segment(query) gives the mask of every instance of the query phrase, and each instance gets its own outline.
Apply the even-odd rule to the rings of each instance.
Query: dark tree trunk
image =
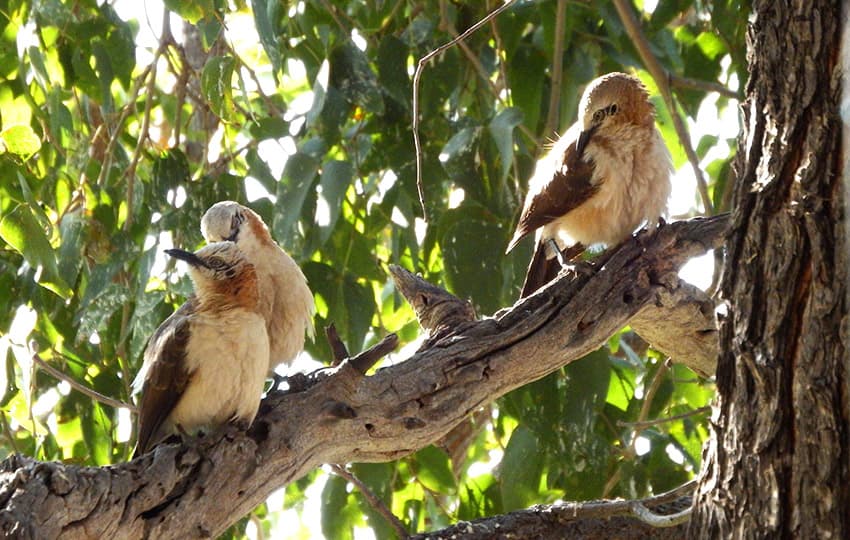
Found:
[[[847,186],[844,182],[839,109],[842,88],[840,57],[842,8],[837,0],[774,1],[755,0],[748,36],[750,74],[743,111],[744,130],[739,140],[733,229],[728,240],[728,257],[721,290],[729,311],[720,326],[720,355],[717,373],[718,400],[690,533],[694,538],[850,538],[850,394],[848,390],[848,252],[845,215]]]

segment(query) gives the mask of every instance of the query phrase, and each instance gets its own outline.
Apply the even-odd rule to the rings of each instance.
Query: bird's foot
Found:
[[[271,376],[272,380],[272,383],[267,393],[271,393],[279,390],[281,383],[288,380],[288,377],[282,376],[275,372],[273,372]]]

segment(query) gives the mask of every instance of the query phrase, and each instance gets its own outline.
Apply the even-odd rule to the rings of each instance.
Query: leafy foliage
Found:
[[[200,246],[199,217],[216,200],[232,199],[248,203],[263,216],[278,241],[300,262],[316,296],[318,329],[334,321],[351,350],[359,350],[392,331],[409,343],[418,333],[413,314],[388,284],[387,264],[401,264],[471,300],[484,315],[514,302],[531,250],[530,242],[503,256],[534,162],[555,131],[571,124],[583,85],[601,72],[631,70],[654,87],[614,10],[608,3],[567,3],[563,35],[556,35],[557,1],[518,2],[492,23],[429,62],[421,80],[419,110],[427,223],[420,216],[412,138],[412,70],[417,60],[484,17],[497,2],[307,0],[291,4],[274,0],[165,2],[166,26],[151,32],[142,12],[91,2],[1,0],[0,11],[0,323],[1,458],[12,451],[83,464],[106,464],[127,460],[134,437],[130,413],[96,401],[34,367],[32,353],[86,387],[123,402],[132,402],[130,386],[149,334],[192,290],[187,279],[160,255],[171,244],[189,249]],[[713,387],[678,365],[670,368],[626,328],[605,348],[497,401],[460,449],[457,463],[433,446],[392,464],[355,464],[352,471],[413,531],[554,500],[643,495],[672,487],[695,473],[706,434],[704,414],[687,415],[708,403]],[[671,73],[691,83],[674,87],[680,113],[693,121],[704,107],[717,116],[735,101],[709,92],[707,84],[734,85],[745,77],[743,1],[662,0],[641,19],[653,52]],[[357,527],[369,527],[382,539],[395,533],[361,494],[336,477],[315,473],[285,488],[284,508],[304,509],[311,486],[321,487],[321,530],[330,538],[350,538]],[[734,141],[708,132],[695,147],[709,177],[714,207],[723,208]],[[662,100],[657,100],[660,127],[679,169],[689,167]],[[272,531],[280,519],[270,502],[251,524]],[[332,357],[325,342],[309,344],[308,354],[322,362]],[[684,413],[684,419],[638,427],[632,423]],[[553,86],[553,61],[561,64],[564,79]],[[227,534],[242,535],[245,519]],[[694,195],[689,215],[700,212]]]

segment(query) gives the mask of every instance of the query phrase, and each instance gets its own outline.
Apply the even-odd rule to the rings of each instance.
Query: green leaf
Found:
[[[466,480],[459,489],[459,496],[458,519],[467,520],[503,513],[501,498],[500,486],[492,474],[487,473]]]
[[[209,59],[204,66],[201,78],[201,87],[204,95],[213,111],[222,118],[227,118],[232,107],[232,78],[235,65],[235,61],[232,57],[216,56]]]
[[[189,22],[195,24],[209,13],[213,13],[213,4],[212,0],[165,0],[165,4],[168,9],[176,13]]]
[[[500,476],[501,494],[504,510],[508,511],[527,507],[537,502],[542,470],[542,453],[535,434],[523,426],[518,426],[512,434],[504,453],[500,468],[501,472]]]
[[[154,187],[154,191],[161,199],[165,200],[168,191],[188,184],[190,180],[190,171],[187,157],[179,148],[174,148],[163,152],[153,164],[152,176]]]
[[[278,80],[278,72],[281,67],[281,60],[280,47],[274,27],[274,22],[278,19],[280,7],[283,5],[279,0],[251,0],[251,6],[256,28],[263,48],[272,63],[273,69],[272,74],[277,84]]]
[[[286,248],[292,247],[294,227],[301,216],[302,210],[307,194],[313,187],[319,164],[318,160],[300,151],[289,157],[284,168],[282,181],[278,185],[275,207],[275,217],[272,226],[274,236]]]
[[[505,229],[481,207],[472,203],[465,203],[459,207],[448,211],[441,217],[438,228],[440,246],[443,251],[446,281],[452,293],[462,298],[471,298],[483,313],[491,313],[499,308],[502,285],[501,259],[507,242]]]
[[[351,518],[352,509],[349,504],[349,496],[347,490],[347,481],[340,477],[334,475],[329,477],[322,492],[322,504],[321,521],[322,531],[325,537],[336,540],[348,540],[353,539],[353,524]]]
[[[341,93],[349,103],[359,106],[366,111],[379,115],[384,113],[384,104],[380,86],[365,54],[348,40],[342,45],[334,48],[330,56],[330,84],[341,92]]]
[[[349,345],[356,350],[360,350],[371,323],[372,318],[376,310],[375,301],[370,284],[358,282],[356,277],[350,273],[346,273],[342,290],[342,299],[346,310]]]
[[[14,125],[0,132],[0,139],[2,139],[4,151],[17,155],[26,160],[40,150],[41,146],[41,140],[29,125],[20,125]]]
[[[68,285],[59,273],[54,251],[44,231],[38,224],[29,206],[21,204],[17,206],[0,220],[0,237],[13,248],[23,255],[29,264],[36,269],[36,279],[39,284],[65,299],[70,298],[72,291]]]
[[[521,110],[511,107],[499,112],[489,125],[489,131],[498,148],[501,166],[501,180],[504,181],[510,172],[514,154],[513,149],[514,143],[513,134],[514,128],[522,123],[523,117]]]
[[[354,175],[354,170],[350,162],[346,161],[333,160],[324,164],[320,180],[321,191],[318,198],[327,206],[328,218],[326,222],[319,221],[321,244],[325,243],[333,230],[341,211],[343,199],[347,189],[352,182]]]
[[[409,50],[405,43],[391,34],[382,39],[378,49],[377,59],[378,77],[383,90],[387,92],[397,101],[407,107],[412,96],[411,84],[407,71],[407,57]]]
[[[418,480],[429,490],[437,493],[446,494],[453,494],[456,490],[456,484],[454,476],[451,470],[451,465],[448,457],[444,452],[432,445],[424,448],[415,454],[415,458],[418,465],[417,474]]]

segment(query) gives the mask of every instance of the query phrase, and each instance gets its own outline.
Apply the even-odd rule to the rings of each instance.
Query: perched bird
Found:
[[[670,154],[654,122],[654,109],[646,89],[638,78],[622,73],[611,73],[590,81],[579,104],[578,121],[567,130],[537,164],[516,230],[507,248],[506,253],[530,232],[538,230],[535,253],[530,263],[520,298],[527,296],[555,277],[563,263],[563,251],[573,257],[592,244],[614,245],[624,240],[641,224],[655,225],[664,213],[671,188],[670,178],[672,167]]]
[[[227,422],[234,421],[248,427],[256,415],[263,390],[267,368],[269,345],[265,322],[259,311],[259,295],[255,268],[233,242],[220,242],[207,245],[195,253],[174,249],[165,250],[170,256],[187,262],[195,293],[155,331],[146,348],[143,366],[133,384],[135,391],[141,391],[138,419],[138,437],[134,458],[145,453],[168,436],[178,432],[192,432],[204,428],[212,429]]]
[[[304,348],[305,332],[312,339],[314,335],[313,318],[315,307],[313,296],[306,279],[296,262],[273,240],[265,223],[254,211],[233,201],[221,201],[210,207],[201,219],[201,232],[208,242],[227,240],[234,241],[257,270],[260,295],[259,310],[265,320],[270,343],[270,352],[268,360],[268,371],[272,372],[277,365],[290,363]]]

